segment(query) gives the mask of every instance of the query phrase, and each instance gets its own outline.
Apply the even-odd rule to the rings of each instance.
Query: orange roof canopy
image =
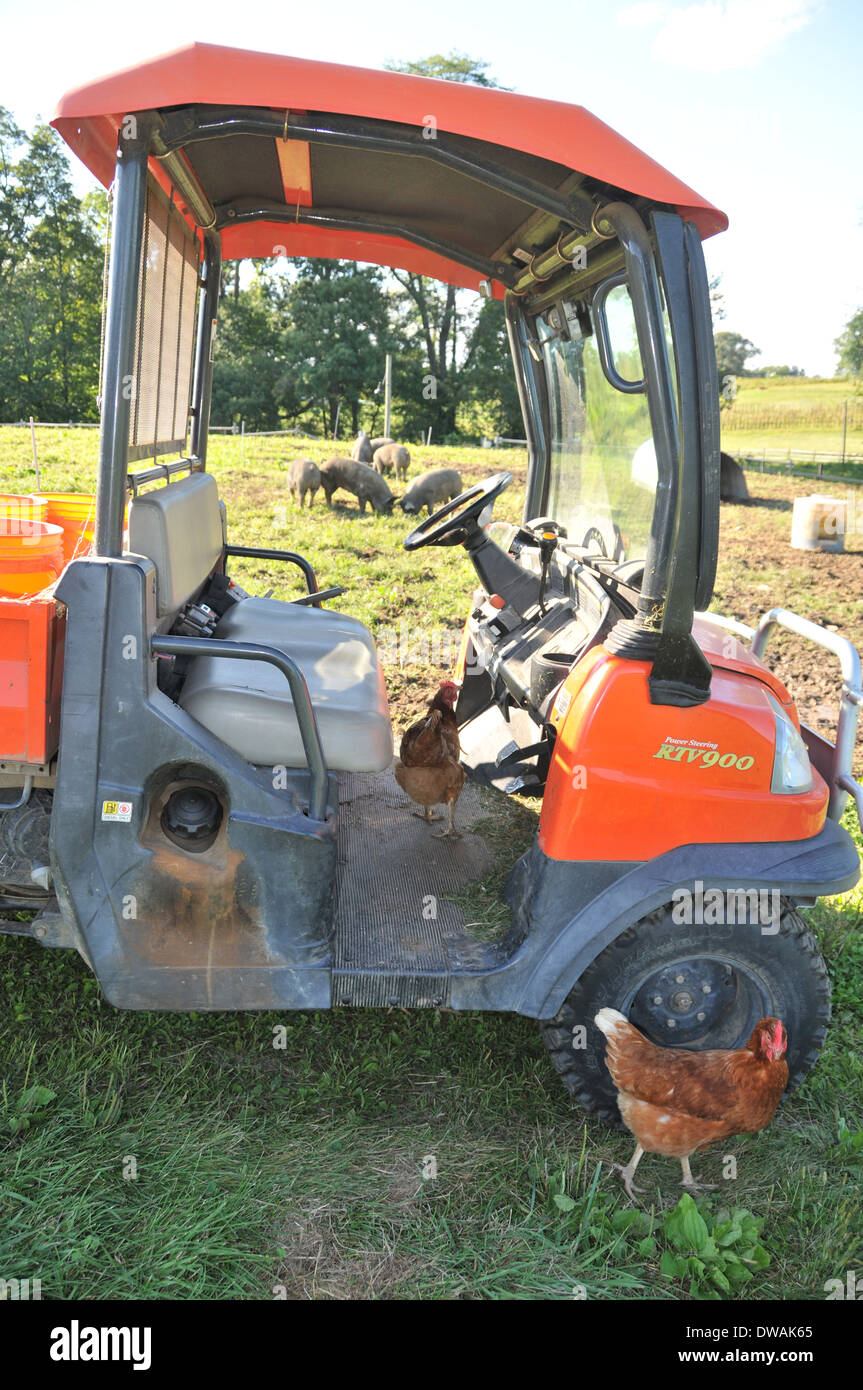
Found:
[[[126,113],[194,107],[268,110],[289,113],[326,113],[423,129],[431,122],[448,137],[481,143],[516,169],[527,170],[554,189],[575,173],[607,188],[673,208],[696,225],[703,238],[723,229],[728,221],[720,211],[582,107],[478,86],[202,44],[193,44],[69,92],[61,100],[51,124],[105,187],[113,180],[118,130]],[[327,164],[327,152],[299,141],[268,141],[273,155],[265,173],[285,208],[297,207],[297,221],[241,221],[222,229],[222,247],[225,257],[288,255],[340,257],[394,266],[476,288],[484,275],[451,256],[412,243],[409,237],[380,230],[302,225],[300,210],[336,204],[367,218],[375,186],[391,190],[393,221],[401,226],[432,226],[444,245],[458,245],[460,227],[478,221],[471,213],[487,212],[486,245],[474,249],[490,256],[530,213],[530,206],[483,194],[484,202],[447,209],[447,200],[458,185],[429,182],[425,207],[417,203],[426,181],[407,179],[404,192],[400,175],[419,162],[404,155],[387,156],[392,174],[386,184],[382,154],[357,163]],[[246,181],[241,191],[257,198],[260,190],[251,187],[248,163],[237,145],[234,163]],[[215,168],[200,144],[185,149],[192,167]],[[221,171],[230,160],[229,138],[209,143],[220,148]],[[207,179],[196,169],[208,195]],[[363,182],[350,174],[360,168]]]

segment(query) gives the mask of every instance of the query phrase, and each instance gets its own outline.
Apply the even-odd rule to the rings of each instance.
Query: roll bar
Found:
[[[242,660],[261,661],[275,666],[286,678],[289,684],[300,731],[304,752],[311,776],[311,790],[309,808],[309,817],[323,823],[326,819],[328,784],[328,770],[315,714],[302,670],[295,661],[284,653],[262,644],[238,642],[215,638],[194,638],[182,636],[154,635],[149,642],[152,656],[211,656]]]

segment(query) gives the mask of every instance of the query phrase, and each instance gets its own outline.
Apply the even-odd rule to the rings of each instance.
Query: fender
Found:
[[[676,848],[645,863],[621,864],[571,862],[549,859],[536,844],[514,867],[505,891],[513,911],[513,929],[522,942],[510,959],[485,978],[483,995],[501,1001],[485,1005],[539,1018],[553,1018],[581,974],[608,945],[643,916],[669,902],[675,889],[703,884],[704,889],[776,889],[799,903],[850,890],[860,877],[860,862],[853,840],[842,827],[829,819],[817,836],[799,841],[686,845]],[[451,1003],[455,1009],[477,1007],[477,1002],[461,1001],[456,976]]]

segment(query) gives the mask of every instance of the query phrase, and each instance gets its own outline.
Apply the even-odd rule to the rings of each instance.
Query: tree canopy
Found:
[[[750,359],[760,355],[760,350],[749,340],[740,334],[727,331],[721,331],[714,334],[719,381],[721,386],[726,376],[741,376],[749,374],[747,370],[747,364]]]
[[[852,316],[834,343],[838,358],[838,370],[840,375],[859,376],[863,373],[863,307]]]
[[[0,108],[0,343],[0,419],[96,420],[106,198],[98,192],[81,201],[73,192],[67,158],[60,139],[50,127],[40,125],[27,137],[7,110]]]

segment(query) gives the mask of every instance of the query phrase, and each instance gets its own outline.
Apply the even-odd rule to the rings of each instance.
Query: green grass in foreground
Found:
[[[535,1023],[518,1017],[364,1011],[294,1015],[258,1014],[172,1015],[118,1013],[103,1002],[79,958],[14,939],[0,939],[0,972],[6,1005],[0,1026],[4,1081],[0,1106],[0,1274],[42,1279],[43,1297],[270,1298],[280,1284],[291,1298],[567,1298],[581,1284],[588,1298],[687,1297],[690,1281],[662,1276],[663,1218],[679,1198],[677,1164],[654,1156],[642,1162],[644,1220],[626,1230],[627,1198],[602,1162],[627,1159],[632,1142],[573,1109],[546,1060]],[[860,1185],[863,1156],[863,949],[860,890],[813,913],[834,978],[835,1019],[820,1065],[765,1132],[722,1146],[737,1156],[739,1179],[698,1202],[710,1225],[729,1204],[764,1218],[762,1241],[772,1259],[740,1293],[747,1298],[823,1298],[823,1284],[863,1261]],[[721,1152],[696,1159],[698,1177],[721,1181]],[[285,1050],[272,1047],[276,1024],[287,1027]],[[135,1159],[138,1178],[123,1177]]]

